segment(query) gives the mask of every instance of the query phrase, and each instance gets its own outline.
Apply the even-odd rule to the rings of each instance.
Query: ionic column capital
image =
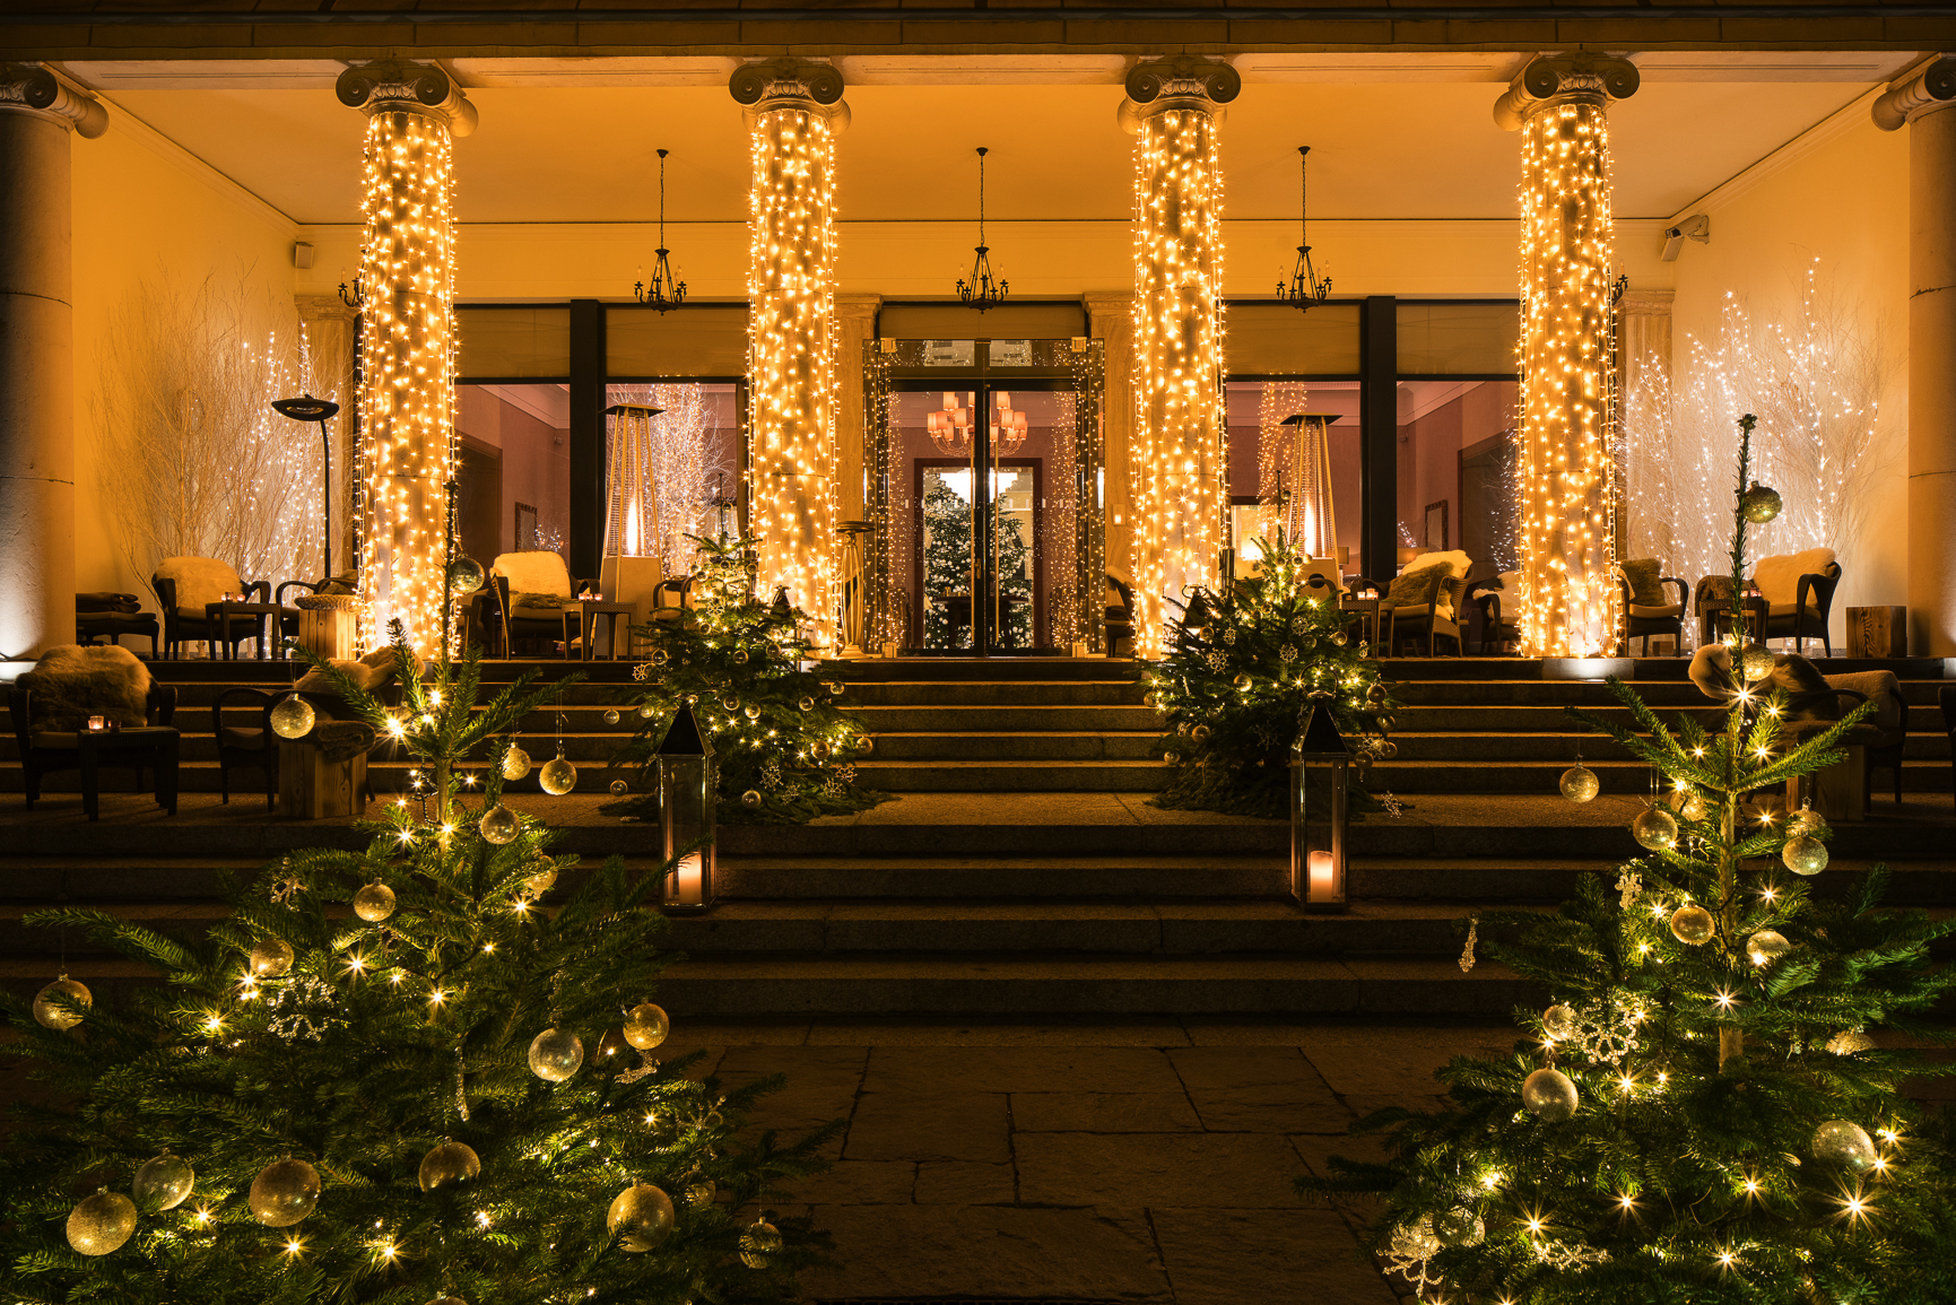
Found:
[[[452,136],[460,138],[471,134],[478,122],[478,110],[441,67],[399,60],[384,60],[347,68],[336,81],[336,97],[348,107],[357,108],[369,115],[391,112],[414,112],[446,122]]]
[[[850,110],[843,99],[844,81],[841,72],[833,64],[789,57],[743,63],[730,75],[729,90],[733,99],[755,115],[779,108],[825,114],[836,131],[847,124]]]
[[[1640,84],[1640,71],[1628,59],[1604,54],[1581,52],[1562,55],[1543,55],[1532,59],[1493,105],[1493,117],[1503,130],[1517,130],[1538,110],[1549,105],[1584,99],[1603,104],[1632,96]]]
[[[1924,115],[1956,104],[1956,57],[1945,54],[1926,60],[1889,85],[1870,107],[1874,124],[1882,130],[1895,131]]]
[[[0,63],[0,112],[19,112],[32,114],[54,121],[88,139],[100,137],[108,128],[108,114],[101,102],[92,95],[57,76],[53,71],[40,64]]]
[[[1138,132],[1141,123],[1157,113],[1173,110],[1192,110],[1215,113],[1238,96],[1242,86],[1240,74],[1228,62],[1184,54],[1139,61],[1130,69],[1125,80],[1126,97],[1119,109],[1120,122],[1131,133]]]

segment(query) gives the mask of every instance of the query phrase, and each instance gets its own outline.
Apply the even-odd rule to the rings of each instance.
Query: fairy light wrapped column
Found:
[[[1166,653],[1166,627],[1186,589],[1216,584],[1225,535],[1226,422],[1223,404],[1221,169],[1217,140],[1222,108],[1240,92],[1241,78],[1226,64],[1188,55],[1141,62],[1128,75],[1121,120],[1135,136],[1134,491],[1131,562],[1134,573],[1136,656],[1156,660]]]
[[[1530,63],[1494,106],[1497,124],[1521,132],[1521,335],[1522,423],[1518,472],[1522,603],[1520,625],[1522,652],[1528,656],[1596,656],[1613,650],[1621,623],[1620,588],[1614,572],[1614,467],[1610,435],[1614,259],[1608,105],[1635,92],[1640,74],[1627,60],[1605,56],[1540,57]]]
[[[391,61],[349,68],[339,78],[335,90],[342,103],[367,113],[362,180],[362,208],[359,486],[361,638],[370,647],[386,640],[389,621],[401,620],[410,646],[421,656],[433,655],[440,648],[446,595],[447,491],[455,472],[454,403],[453,140],[474,130],[477,112],[444,72],[431,66]]]
[[[832,647],[836,632],[836,445],[834,164],[836,134],[848,119],[840,72],[826,64],[784,59],[743,65],[730,77],[730,93],[748,109],[751,149],[748,378],[752,532],[757,536],[758,591],[766,595],[784,586],[793,601],[810,618],[812,643]]]

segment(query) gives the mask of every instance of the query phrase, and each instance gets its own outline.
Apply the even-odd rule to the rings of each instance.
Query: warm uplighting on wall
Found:
[[[1223,544],[1223,471],[1227,457],[1222,381],[1221,222],[1222,182],[1215,115],[1200,109],[1170,106],[1142,119],[1135,149],[1135,372],[1135,540],[1136,656],[1159,659],[1165,648],[1167,623],[1188,586],[1214,586]]]
[[[752,470],[752,528],[758,539],[758,592],[766,597],[781,585],[812,621],[811,637],[819,645],[831,643],[835,634],[834,557],[835,520],[834,229],[834,134],[827,112],[819,107],[776,107],[754,113],[751,130],[749,303],[750,459]]]
[[[449,124],[439,116],[390,108],[370,114],[365,141],[361,207],[365,226],[360,278],[365,294],[360,341],[362,584],[361,640],[369,648],[386,641],[389,621],[400,619],[415,653],[429,657],[439,648],[445,599],[447,487],[454,474],[453,145]]]
[[[1612,457],[1609,445],[1613,236],[1609,140],[1603,94],[1561,97],[1533,111],[1522,125],[1521,251],[1523,415],[1519,458],[1522,595],[1520,630],[1523,655],[1587,657],[1614,648],[1621,618],[1619,585],[1614,574]]]

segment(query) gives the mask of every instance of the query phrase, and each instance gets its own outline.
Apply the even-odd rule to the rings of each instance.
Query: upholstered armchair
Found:
[[[1637,593],[1637,581],[1623,567],[1619,567],[1618,574],[1625,614],[1623,643],[1626,654],[1631,639],[1641,639],[1643,656],[1650,654],[1650,641],[1653,636],[1670,635],[1675,649],[1681,655],[1684,649],[1684,628],[1687,612],[1691,610],[1691,588],[1688,582],[1677,577],[1659,576],[1654,579],[1655,592]],[[1644,583],[1651,584],[1649,577],[1657,566],[1651,562]],[[1659,597],[1661,602],[1640,601]]]
[[[1437,656],[1440,640],[1450,641],[1455,655],[1464,655],[1463,631],[1466,578],[1472,566],[1465,553],[1457,550],[1444,553],[1422,553],[1408,561],[1395,581],[1387,588],[1381,606],[1382,635],[1388,654],[1396,650],[1402,641],[1424,642],[1426,656]],[[1447,569],[1437,577],[1423,574],[1441,566]]]
[[[175,557],[162,560],[150,581],[162,610],[164,655],[170,657],[180,656],[185,642],[206,641],[214,653],[219,645],[219,623],[208,618],[207,605],[220,602],[232,595],[243,594],[246,601],[271,602],[270,581],[245,582],[231,564],[214,558]],[[232,646],[255,638],[258,628],[250,621],[233,622],[227,637]]]
[[[1752,580],[1766,606],[1765,639],[1792,638],[1796,654],[1803,651],[1804,638],[1820,638],[1827,656],[1832,657],[1829,623],[1833,596],[1843,573],[1831,549],[1815,548],[1800,553],[1762,557],[1755,565]]]
[[[1506,572],[1476,581],[1466,588],[1464,605],[1477,629],[1476,650],[1479,656],[1495,655],[1519,646],[1519,572]]]
[[[1902,800],[1904,756],[1907,738],[1909,708],[1895,672],[1882,670],[1823,676],[1825,690],[1789,693],[1788,708],[1797,717],[1784,730],[1789,742],[1799,741],[1824,729],[1863,703],[1873,703],[1874,711],[1842,737],[1840,745],[1849,752],[1844,765],[1860,764],[1859,791],[1871,793],[1873,773],[1882,769],[1892,772],[1894,797],[1898,806]],[[1865,813],[1853,812],[1854,819]]]
[[[270,727],[269,715],[278,699],[271,694],[252,686],[232,685],[222,690],[214,700],[212,708],[213,729],[217,748],[222,803],[229,803],[229,774],[232,767],[241,766],[260,771],[264,778],[267,807],[274,805],[277,794],[278,764],[278,739]],[[246,723],[226,725],[226,707],[234,701],[250,708]]]
[[[105,715],[119,727],[171,726],[178,697],[173,686],[154,681],[135,655],[120,647],[86,648],[53,649],[9,688],[8,709],[22,771],[26,805],[31,808],[41,795],[44,778],[51,773],[81,769],[79,734],[88,715]],[[138,788],[141,784],[142,768],[138,762]]]
[[[76,594],[76,642],[85,646],[100,638],[118,646],[123,635],[146,636],[150,642],[150,655],[153,660],[160,652],[160,629],[157,615],[142,611],[137,595],[114,592],[86,592]]]
[[[1104,645],[1106,656],[1113,657],[1123,655],[1121,645],[1125,644],[1125,655],[1132,656],[1134,644],[1134,605],[1132,593],[1128,583],[1109,573],[1106,577],[1107,594],[1104,615]]]
[[[489,626],[490,642],[499,656],[510,657],[520,642],[542,642],[552,648],[564,638],[563,610],[582,592],[596,592],[598,585],[594,579],[573,580],[562,557],[553,551],[538,550],[500,554],[490,568],[487,609],[484,619]]]

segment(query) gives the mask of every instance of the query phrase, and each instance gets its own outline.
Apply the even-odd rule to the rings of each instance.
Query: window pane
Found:
[[[1264,303],[1232,304],[1225,311],[1225,362],[1231,374],[1244,376],[1357,375],[1359,368],[1359,304],[1336,302],[1319,305],[1305,312],[1283,305]]]
[[[1478,375],[1515,373],[1519,325],[1518,306],[1508,301],[1473,303],[1427,303],[1401,301],[1397,306],[1398,370],[1401,375]]]
[[[569,374],[569,307],[465,307],[456,309],[458,341],[458,376],[465,378],[567,378]]]
[[[1519,385],[1512,381],[1411,381],[1398,383],[1398,465],[1399,541],[1402,561],[1419,552],[1462,550],[1468,555],[1473,580],[1517,566],[1516,503],[1513,480]]]
[[[568,558],[569,518],[569,393],[567,384],[463,384],[456,387],[456,423],[460,456],[457,483],[457,530],[460,550],[489,564],[503,552],[550,551]]]
[[[1364,574],[1360,546],[1360,388],[1357,382],[1231,381],[1226,388],[1229,440],[1228,485],[1240,575],[1254,562],[1252,540],[1272,534],[1280,522],[1314,552],[1342,556],[1344,574]],[[1306,421],[1286,423],[1285,419],[1301,414]],[[1322,460],[1317,453],[1319,438],[1324,442]],[[1328,463],[1328,478],[1318,473]]]

